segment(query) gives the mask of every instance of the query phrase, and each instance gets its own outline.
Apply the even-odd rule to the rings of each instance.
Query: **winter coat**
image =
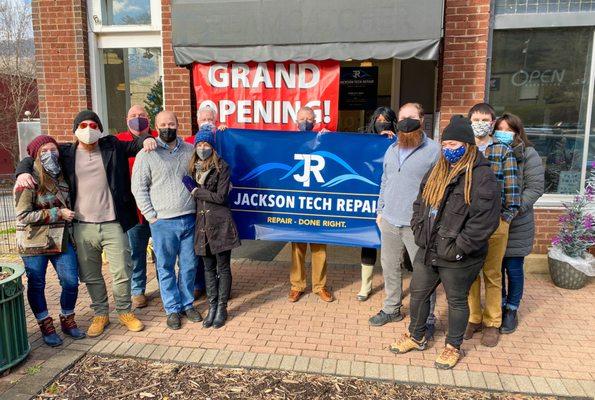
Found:
[[[230,169],[228,164],[224,160],[220,159],[220,170],[213,169],[209,172],[203,185],[193,190],[192,195],[197,199],[197,209],[195,233],[195,254],[202,256],[207,255],[207,245],[210,249],[211,254],[217,254],[241,246],[237,228],[233,220],[232,216],[228,203],[228,197],[230,189]]]
[[[518,168],[518,180],[521,191],[521,205],[518,213],[511,222],[509,230],[508,244],[505,255],[507,257],[524,257],[530,254],[532,250],[535,233],[534,211],[533,204],[544,194],[544,176],[545,172],[541,158],[537,152],[533,147],[526,147],[521,143],[512,149],[517,160]]]
[[[430,208],[423,199],[422,194],[431,170],[427,172],[421,183],[419,194],[413,205],[413,214],[411,225],[416,243],[420,248],[426,265],[449,267],[462,267],[471,265],[484,260],[487,253],[488,240],[499,224],[500,218],[500,193],[496,179],[490,167],[490,164],[479,152],[473,170],[470,205],[465,203],[464,192],[465,172],[460,173],[447,187],[433,223],[430,217]]]

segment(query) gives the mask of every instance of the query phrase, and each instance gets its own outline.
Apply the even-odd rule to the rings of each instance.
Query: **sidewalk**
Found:
[[[427,351],[395,356],[386,349],[406,328],[410,318],[378,328],[368,326],[367,319],[381,308],[383,296],[381,270],[376,268],[374,280],[374,293],[367,302],[361,303],[354,298],[359,288],[360,268],[354,265],[330,264],[328,282],[337,299],[334,303],[324,303],[309,292],[297,303],[287,302],[289,264],[284,261],[259,262],[235,259],[232,267],[234,279],[229,320],[223,329],[203,329],[201,325],[185,323],[180,331],[167,330],[158,292],[154,291],[149,307],[137,311],[138,317],[146,323],[146,330],[137,333],[127,332],[118,323],[115,314],[111,318],[112,323],[103,337],[75,342],[67,339],[63,348],[51,349],[43,345],[35,322],[28,308],[28,328],[33,349],[30,357],[18,370],[0,380],[0,392],[15,394],[21,379],[35,380],[30,375],[22,373],[32,366],[41,365],[41,371],[53,371],[52,355],[58,354],[70,364],[86,352],[234,367],[281,369],[413,382],[530,393],[583,396],[593,396],[595,392],[595,292],[593,283],[579,291],[568,291],[554,287],[547,275],[531,275],[527,277],[519,328],[513,335],[503,335],[497,348],[487,348],[479,345],[479,336],[463,344],[466,355],[453,371],[438,371],[432,365],[443,344],[446,319],[446,300],[442,287],[438,289],[437,317],[439,322],[435,340]],[[85,288],[81,285],[76,321],[86,330],[92,314],[88,306],[89,301]],[[59,288],[55,274],[48,274],[47,296],[53,315],[57,319]],[[409,303],[408,289],[410,276],[406,274],[404,308],[407,315]],[[199,302],[199,309],[205,315],[206,307],[204,297]],[[152,273],[149,287],[156,290],[156,282]]]

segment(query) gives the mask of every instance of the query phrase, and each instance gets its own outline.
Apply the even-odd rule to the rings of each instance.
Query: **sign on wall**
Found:
[[[341,68],[340,77],[339,106],[339,110],[374,110],[377,106],[378,76],[378,67],[345,67]]]
[[[329,133],[265,131],[228,129],[217,134],[218,153],[230,164],[232,186],[229,201],[241,238],[277,241],[308,242],[369,247],[379,247],[380,239],[375,220],[383,166],[384,152],[393,141],[379,135],[344,133]]]
[[[193,82],[198,108],[208,105],[218,110],[218,122],[234,128],[284,130],[297,130],[296,118],[298,109],[303,106],[308,106],[314,109],[318,123],[315,129],[325,128],[332,131],[337,130],[339,79],[339,61],[309,61],[305,62],[227,63],[193,64]]]

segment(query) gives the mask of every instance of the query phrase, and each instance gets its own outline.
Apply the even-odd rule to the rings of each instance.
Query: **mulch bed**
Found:
[[[527,396],[517,394],[460,389],[451,387],[394,384],[388,382],[320,375],[316,375],[279,371],[209,368],[186,364],[163,363],[127,358],[115,358],[92,355],[85,357],[63,374],[38,397],[38,399],[160,399],[164,400],[183,399],[265,399],[269,400],[286,399],[318,399],[322,400],[347,399],[367,400],[392,399],[424,400],[429,399],[459,400],[508,399],[555,399],[555,397]]]

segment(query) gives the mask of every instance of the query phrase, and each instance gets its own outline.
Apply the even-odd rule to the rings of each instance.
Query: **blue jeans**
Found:
[[[146,261],[147,257],[147,248],[149,240],[151,236],[151,230],[149,225],[146,221],[145,223],[139,223],[129,230],[127,232],[130,245],[132,266],[131,287],[131,295],[136,296],[141,295],[145,293],[147,281]]]
[[[153,239],[158,278],[163,306],[167,314],[178,313],[192,307],[193,295],[198,259],[194,251],[195,214],[190,214],[168,219],[159,219],[150,226]],[[175,269],[177,259],[178,270],[177,277]]]
[[[523,294],[524,284],[524,257],[504,257],[502,264],[502,306],[512,310],[516,310],[519,308],[521,299]]]
[[[53,255],[22,256],[28,281],[27,286],[27,295],[30,306],[37,320],[43,320],[49,316],[45,295],[46,273],[49,261],[51,262],[57,273],[62,290],[60,300],[61,310],[61,314],[65,316],[73,314],[78,296],[78,290],[79,280],[77,256],[71,243],[68,244],[65,252]]]
[[[205,278],[204,263],[202,257],[198,257],[197,269],[194,287],[195,290],[199,290],[202,292],[206,291],[205,290]]]

